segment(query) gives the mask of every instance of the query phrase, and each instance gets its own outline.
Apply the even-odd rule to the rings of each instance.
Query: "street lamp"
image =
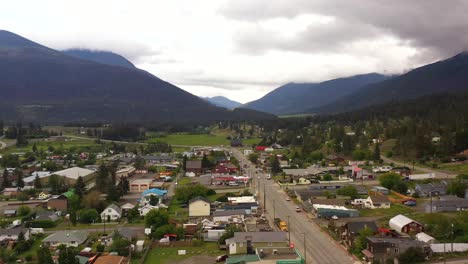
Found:
[[[273,208],[274,218],[276,218],[276,217],[275,210],[276,212],[275,207],[275,199],[273,199]]]
[[[304,256],[304,263],[307,264],[307,255],[306,240],[306,233],[303,233],[303,240]]]
[[[287,215],[288,221],[288,238],[289,244],[291,244],[291,240],[290,236],[291,232],[290,219],[290,215]]]

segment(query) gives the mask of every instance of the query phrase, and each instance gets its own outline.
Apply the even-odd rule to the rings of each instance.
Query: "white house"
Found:
[[[103,221],[107,221],[109,218],[112,222],[113,221],[119,220],[122,216],[122,209],[118,206],[114,204],[112,204],[107,207],[101,212],[101,218]]]
[[[208,216],[210,216],[211,208],[211,202],[207,198],[201,197],[195,197],[189,201],[189,206],[188,204],[189,210],[189,217]]]
[[[29,229],[24,229],[21,227],[14,227],[16,228],[0,229],[0,243],[5,243],[11,241],[17,241],[19,234],[22,232],[24,236],[25,240],[29,240],[30,236],[30,232]]]
[[[154,210],[158,210],[160,208],[167,208],[167,206],[163,204],[160,204],[156,206],[153,206],[149,204],[147,204],[139,208],[138,209],[140,216],[144,216],[150,211],[156,209]]]
[[[45,245],[51,247],[56,247],[60,245],[64,245],[68,247],[77,247],[82,244],[87,240],[88,236],[88,232],[85,230],[65,230],[63,231],[58,231],[55,233],[45,238],[42,242]]]
[[[366,208],[374,209],[381,208],[387,209],[391,207],[391,204],[387,196],[381,195],[374,196],[370,195],[366,200],[365,205]]]

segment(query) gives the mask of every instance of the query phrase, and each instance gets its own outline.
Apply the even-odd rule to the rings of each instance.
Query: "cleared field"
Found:
[[[216,256],[224,253],[218,249],[218,243],[205,243],[201,246],[183,247],[171,247],[165,248],[161,247],[152,249],[149,253],[144,263],[149,264],[161,264],[178,263],[186,259],[192,258],[198,256],[208,256],[203,261],[211,260],[210,255],[212,258],[212,262],[203,262],[206,263],[215,263],[215,256]],[[178,255],[178,250],[186,250],[186,255]]]
[[[50,146],[56,149],[59,148],[66,150],[69,150],[75,148],[80,148],[84,147],[89,148],[101,148],[101,146],[93,141],[95,140],[76,139],[72,139],[72,140],[60,142],[56,141],[43,141],[35,143],[37,147],[39,149],[47,150]],[[32,141],[25,147],[19,147],[13,146],[0,151],[0,153],[6,154],[11,153],[16,153],[27,152],[31,151],[34,144]]]
[[[197,146],[213,146],[222,145],[226,146],[230,144],[230,142],[225,136],[221,136],[204,134],[170,134],[166,136],[147,139],[146,142],[150,143],[159,141],[164,142],[173,145]]]
[[[462,174],[463,173],[468,173],[468,163],[460,163],[456,164],[442,164],[440,165],[440,169]]]

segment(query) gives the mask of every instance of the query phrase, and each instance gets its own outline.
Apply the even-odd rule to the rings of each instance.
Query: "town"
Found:
[[[397,259],[401,263],[412,263],[463,256],[468,249],[468,243],[464,243],[465,221],[468,205],[466,183],[467,177],[393,161],[385,157],[352,160],[338,154],[324,156],[314,163],[300,167],[290,158],[291,150],[277,143],[261,145],[262,138],[245,140],[253,145],[246,145],[242,139],[234,136],[223,146],[207,140],[207,146],[175,146],[159,141],[137,145],[116,141],[98,142],[84,129],[77,128],[69,135],[63,132],[36,139],[2,139],[5,145],[0,160],[3,167],[0,208],[2,215],[0,234],[2,260],[29,263],[68,263],[66,259],[76,259],[83,263],[171,263],[177,259],[181,263],[356,263],[388,263]],[[380,143],[374,140],[375,152]]]

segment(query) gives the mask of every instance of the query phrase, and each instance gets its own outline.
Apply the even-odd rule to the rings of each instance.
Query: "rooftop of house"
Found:
[[[222,216],[241,215],[245,215],[245,210],[241,209],[237,209],[233,210],[222,210],[214,211],[212,215],[217,217]]]
[[[310,203],[316,205],[314,204],[321,205],[326,205],[341,206],[345,206],[346,202],[345,200],[341,199],[310,199]]]
[[[122,256],[106,255],[107,256],[102,256],[98,257],[94,264],[125,264],[128,262],[127,258]]]
[[[109,209],[111,209],[115,210],[118,214],[122,214],[122,207],[121,209],[118,205],[114,204],[110,204],[110,205],[106,207],[103,211],[104,212],[105,212]]]
[[[227,245],[229,240],[230,243],[244,242],[248,240],[250,240],[253,242],[283,242],[287,243],[287,237],[286,232],[235,232],[233,237],[229,239],[225,240]]]
[[[167,190],[162,190],[157,188],[154,188],[146,190],[142,193],[142,196],[153,195],[162,196],[167,194]]]
[[[43,240],[43,242],[56,242],[63,243],[72,242],[76,242],[80,244],[86,241],[86,240],[88,236],[88,232],[84,230],[65,230],[61,231],[57,231],[56,233],[50,235]]]
[[[202,161],[200,160],[189,160],[187,161],[186,162],[186,169],[201,169],[202,167]]]
[[[0,236],[4,235],[11,236],[16,236],[23,232],[23,234],[27,232],[28,230],[21,227],[17,227],[13,228],[4,228],[0,229]]]
[[[373,195],[369,196],[369,197],[373,204],[374,203],[388,203],[390,202],[387,196],[383,195]]]
[[[190,204],[197,201],[203,201],[207,203],[211,203],[212,202],[208,199],[204,197],[198,196],[196,197],[195,197],[189,200],[189,204]]]
[[[368,237],[367,240],[373,243],[381,243],[393,245],[406,245],[407,247],[412,246],[427,246],[427,244],[421,241],[415,240],[411,238],[407,237]]]

